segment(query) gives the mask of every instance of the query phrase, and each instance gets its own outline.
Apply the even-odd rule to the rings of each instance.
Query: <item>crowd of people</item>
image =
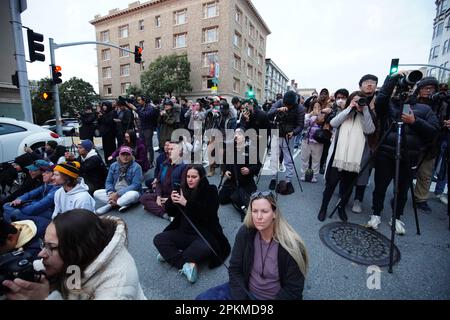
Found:
[[[0,253],[6,254],[20,248],[43,260],[47,276],[34,283],[19,279],[4,282],[8,299],[145,299],[133,259],[127,250],[127,229],[123,220],[103,215],[115,210],[122,214],[135,204],[141,204],[149,214],[169,221],[169,225],[153,238],[158,253],[157,260],[175,267],[193,284],[198,278],[198,264],[207,262],[211,268],[222,266],[230,255],[229,281],[200,295],[197,299],[301,299],[308,268],[307,249],[300,236],[283,216],[274,194],[288,195],[295,193],[293,182],[296,177],[303,182],[317,183],[324,174],[325,187],[317,219],[324,222],[331,198],[339,184],[338,217],[345,222],[350,219],[345,209],[354,191],[352,212],[361,214],[366,189],[373,171],[375,184],[367,227],[376,229],[380,226],[387,188],[395,176],[396,122],[401,121],[405,126],[398,185],[398,202],[390,201],[396,216],[395,230],[400,235],[407,233],[402,218],[412,178],[416,177],[415,200],[419,209],[427,213],[432,212],[427,203],[431,181],[436,179],[435,197],[447,205],[449,199],[443,194],[447,180],[447,134],[450,127],[447,88],[431,77],[425,77],[409,90],[399,87],[399,81],[405,74],[399,73],[387,77],[378,91],[378,77],[368,74],[361,78],[358,90],[351,93],[346,89],[339,89],[332,96],[327,88],[306,100],[291,90],[260,106],[255,98],[242,100],[235,96],[230,102],[220,97],[204,98],[193,101],[168,96],[154,103],[144,96],[118,99],[112,102],[104,102],[95,111],[88,107],[81,115],[80,143],[72,151],[49,141],[43,149],[27,149],[0,173],[1,188]],[[219,217],[220,205],[232,204],[243,221],[232,248],[223,230]],[[270,160],[270,191],[258,191],[257,180],[267,156]],[[74,264],[82,270],[81,289],[68,287],[66,269]],[[94,143],[96,125],[102,140],[103,157]],[[300,176],[296,169],[293,152],[299,148],[301,156]],[[211,184],[208,179],[216,174],[217,167],[222,172],[219,186]],[[154,153],[153,136],[156,131],[158,139],[158,156]],[[280,177],[281,166],[285,168],[284,177]]]

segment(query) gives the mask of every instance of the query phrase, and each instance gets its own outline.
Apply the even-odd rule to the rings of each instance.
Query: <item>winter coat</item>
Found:
[[[293,132],[295,136],[299,135],[303,130],[305,123],[305,108],[300,104],[285,113],[280,117],[278,114],[278,119],[280,123],[279,129],[280,137],[285,137],[289,132]],[[268,113],[269,119],[273,120],[278,113],[278,109],[284,107],[283,100],[280,100],[274,104]]]
[[[92,263],[82,272],[81,286],[81,290],[69,290],[66,300],[146,300],[139,281],[139,277],[135,261],[127,249],[126,244],[127,240],[126,229],[123,221],[117,219],[117,225],[114,236],[108,244]],[[47,298],[49,300],[58,300],[63,299],[61,293],[53,290]]]
[[[231,248],[227,238],[225,237],[218,215],[219,203],[217,187],[214,185],[210,185],[207,179],[203,178],[195,191],[196,195],[189,199],[186,205],[183,209],[184,212],[204,237],[210,244],[219,257],[211,253],[209,259],[209,267],[214,268],[220,266],[226,259],[230,253]],[[179,228],[182,222],[185,218],[178,206],[174,205],[170,197],[165,204],[165,209],[169,216],[174,217],[174,219],[164,231],[169,231],[178,229],[182,232]]]
[[[135,157],[135,161],[141,166],[143,173],[147,172],[150,168],[150,165],[147,152],[147,148],[143,139],[139,138],[138,138],[136,142],[136,147],[132,148],[133,150],[133,156]],[[120,147],[111,155],[114,159],[115,158],[119,156],[120,148],[122,147]]]
[[[261,168],[261,164],[258,160],[258,154],[256,160],[256,164],[254,163],[250,164],[253,159],[249,156],[257,152],[256,148],[247,146],[246,145],[245,149],[240,151],[235,147],[234,152],[234,161],[230,164],[226,164],[226,171],[230,172],[232,176],[224,182],[224,186],[230,186],[234,189],[238,186],[243,188],[249,193],[255,192],[257,188],[254,179],[255,176],[257,176]],[[248,168],[250,172],[248,175],[242,175],[241,170],[244,166]],[[244,164],[240,164],[238,160],[242,159],[243,155]],[[241,155],[238,157],[239,151]]]
[[[85,157],[79,156],[77,160],[80,164],[80,176],[84,178],[85,183],[89,186],[90,192],[92,193],[96,190],[104,188],[107,172],[107,170],[102,158],[98,155],[95,149],[92,149]]]
[[[84,182],[83,178],[79,178],[77,185],[67,193],[63,187],[56,191],[55,196],[55,208],[53,213],[52,218],[53,219],[58,215],[74,209],[85,209],[94,213],[95,209],[95,201],[88,192],[89,190],[88,186]]]
[[[242,226],[237,233],[230,260],[229,273],[229,281],[231,298],[234,300],[248,300],[249,298],[244,288],[249,291],[249,283],[254,257],[254,240],[257,233],[257,229],[248,229],[246,226]],[[279,244],[278,255],[278,265],[281,290],[276,294],[276,299],[285,300],[298,300],[302,299],[305,278],[296,262],[283,247]]]
[[[96,113],[83,113],[80,117],[81,122],[82,124],[79,130],[80,132],[80,139],[83,140],[88,139],[92,139],[94,135],[97,117]]]
[[[140,125],[142,130],[148,130],[146,129],[154,130],[156,126],[155,125],[156,123],[155,118],[157,119],[158,115],[158,111],[156,109],[154,105],[149,103],[143,106],[138,105],[136,111],[139,117],[140,121]]]
[[[179,122],[179,113],[175,112],[174,108],[170,109],[172,110],[167,111],[167,113],[159,116],[159,120],[158,121],[160,125],[160,136],[159,141],[160,147],[165,145],[164,144],[167,140],[171,140],[171,136],[176,127],[177,122]]]
[[[128,185],[129,186],[117,192],[120,196],[124,195],[127,191],[133,191],[142,192],[142,183],[143,179],[142,168],[138,163],[133,160],[125,175],[125,179]],[[109,170],[107,178],[105,184],[106,192],[116,192],[115,187],[119,179],[120,173],[120,166],[118,162],[114,162],[111,166]]]
[[[53,212],[55,203],[54,199],[56,191],[61,188],[61,186],[49,184],[45,184],[29,192],[18,198],[20,200],[23,202],[27,201],[31,201],[31,203],[20,208],[21,213],[25,215],[32,216],[41,216],[46,213],[50,212],[50,215],[45,218],[51,219],[51,213]]]
[[[37,232],[37,228],[34,222],[30,220],[23,220],[21,221],[13,222],[12,225],[18,230],[20,230],[20,233],[14,251],[21,249],[26,252],[30,254],[36,259],[41,250],[40,245],[39,236]]]
[[[187,166],[186,164],[182,164],[172,165],[167,159],[161,166],[158,173],[155,193],[158,196],[166,197],[170,197],[171,192],[174,188],[175,183],[181,184],[181,181],[183,181],[185,170]]]
[[[312,116],[308,113],[305,117],[305,135],[304,139],[308,144],[312,143],[314,144],[318,144],[318,142],[313,138],[316,131],[322,128],[317,122],[318,117],[316,116]]]

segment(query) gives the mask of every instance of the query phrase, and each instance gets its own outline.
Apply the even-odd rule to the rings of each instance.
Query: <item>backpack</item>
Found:
[[[276,188],[276,193],[283,195],[287,195],[287,182],[283,180],[281,180],[278,184]]]

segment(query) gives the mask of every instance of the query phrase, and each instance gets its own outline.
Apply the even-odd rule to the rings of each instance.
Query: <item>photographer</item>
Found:
[[[158,122],[160,130],[159,137],[159,149],[163,151],[164,144],[166,140],[171,140],[171,136],[174,130],[176,129],[177,121],[179,122],[179,114],[176,113],[174,109],[174,105],[173,101],[169,100],[165,100],[163,103],[163,110],[161,110],[159,115]]]
[[[102,145],[104,156],[105,162],[110,163],[106,161],[116,149],[116,124],[114,120],[115,111],[113,110],[112,103],[108,101],[102,103],[101,107],[101,111],[98,115],[98,123],[100,134],[102,138]]]
[[[29,282],[18,278],[13,281],[7,280],[1,283],[11,290],[6,296],[10,300],[106,300],[146,300],[139,282],[139,278],[135,262],[127,249],[127,231],[125,223],[121,220],[113,217],[101,218],[86,210],[76,209],[60,215],[48,226],[39,256],[43,261],[45,268],[46,276],[41,278],[40,282]],[[79,266],[81,273],[80,283],[75,285],[71,279],[73,266]]]
[[[117,145],[119,146],[123,145],[124,134],[128,130],[134,130],[134,117],[132,111],[128,108],[126,99],[122,97],[118,97],[120,98],[116,102],[116,107],[117,105],[116,114],[114,120],[116,124],[116,131]]]
[[[381,213],[384,207],[385,194],[390,183],[395,176],[397,136],[395,122],[401,120],[404,124],[404,137],[402,145],[398,189],[398,205],[396,209],[396,234],[406,234],[404,224],[400,219],[403,213],[411,180],[411,168],[419,164],[419,156],[425,151],[428,144],[438,133],[439,129],[438,119],[430,107],[424,104],[417,103],[413,100],[407,100],[410,104],[403,104],[400,98],[409,88],[405,88],[406,74],[398,73],[387,77],[375,101],[375,109],[380,124],[381,135],[390,130],[385,140],[381,144],[377,152],[375,163],[375,189],[373,193],[373,213],[367,225],[376,230],[381,222]],[[395,88],[397,88],[396,95],[391,98]]]
[[[269,118],[275,122],[278,126],[279,134],[279,150],[283,155],[283,159],[286,170],[286,176],[287,190],[283,193],[287,194],[291,194],[295,192],[291,181],[294,175],[294,160],[288,149],[293,150],[294,137],[302,133],[305,123],[305,108],[299,104],[299,96],[293,91],[288,91],[283,98],[274,104],[268,114]],[[278,170],[278,152],[271,152],[271,167],[273,176],[269,188],[274,191],[276,185],[276,179],[275,175]],[[272,137],[272,144],[275,137]]]
[[[93,108],[91,106],[87,106],[82,114],[78,112],[76,112],[77,117],[81,118],[80,119],[81,125],[79,131],[79,136],[81,140],[85,140],[87,139],[93,141],[94,141],[94,137],[95,129],[97,118],[97,114],[93,112]]]

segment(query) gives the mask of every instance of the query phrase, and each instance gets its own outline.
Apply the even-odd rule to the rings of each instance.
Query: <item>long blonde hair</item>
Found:
[[[255,200],[264,199],[268,201],[271,205],[272,209],[275,213],[274,226],[274,240],[278,242],[292,257],[296,262],[304,277],[306,277],[309,266],[309,257],[304,242],[300,236],[286,220],[282,215],[275,200],[272,195],[267,197],[263,196],[259,196],[251,199],[246,215],[243,222],[246,227],[252,229],[256,229],[252,216],[252,205]]]

